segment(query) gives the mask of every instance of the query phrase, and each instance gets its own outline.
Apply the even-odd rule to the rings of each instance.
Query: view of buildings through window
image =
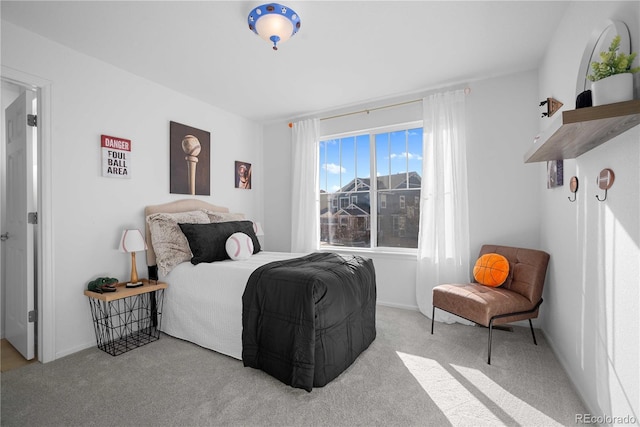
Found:
[[[419,222],[422,161],[422,127],[406,127],[366,132],[320,141],[319,147],[320,193],[320,230],[321,246],[417,248]]]

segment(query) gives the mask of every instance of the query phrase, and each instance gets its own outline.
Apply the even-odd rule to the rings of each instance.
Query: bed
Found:
[[[327,384],[350,366],[375,338],[375,309],[376,293],[375,270],[371,259],[357,256],[343,256],[325,252],[306,254],[262,251],[256,237],[246,227],[249,222],[240,214],[230,213],[228,208],[213,205],[197,199],[186,199],[145,208],[146,237],[148,242],[147,261],[149,276],[167,282],[161,328],[164,333],[243,361],[244,366],[260,369],[289,385],[309,391]],[[194,262],[201,259],[202,250],[211,252],[223,242],[217,234],[222,227],[239,227],[254,240],[257,251],[246,259],[239,261],[228,259]],[[213,228],[216,234],[206,235]]]

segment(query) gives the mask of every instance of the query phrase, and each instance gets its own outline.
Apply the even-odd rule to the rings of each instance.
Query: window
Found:
[[[319,144],[321,246],[331,246],[375,248],[417,248],[418,236],[422,162],[422,133],[421,122],[405,125],[382,128],[323,139]],[[339,199],[339,206],[334,202]]]

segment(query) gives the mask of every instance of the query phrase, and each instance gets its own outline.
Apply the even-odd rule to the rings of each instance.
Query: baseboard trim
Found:
[[[580,387],[577,386],[577,382],[569,367],[571,366],[568,362],[557,350],[556,344],[549,336],[544,329],[540,328],[540,331],[546,340],[553,353],[567,375],[572,386],[577,395],[580,399],[582,403],[590,414],[599,414],[604,413],[599,409],[599,405],[593,405],[582,392]]]
[[[376,304],[377,305],[395,308],[403,309],[413,311],[419,311],[419,309],[417,306],[413,306],[394,303],[392,303],[381,301],[377,301]]]

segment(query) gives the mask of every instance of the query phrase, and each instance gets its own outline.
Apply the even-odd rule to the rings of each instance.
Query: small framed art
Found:
[[[104,135],[101,135],[102,165],[102,176],[114,178],[131,178],[131,140]]]
[[[555,160],[547,162],[547,188],[552,188],[564,185],[563,184],[563,160]]]
[[[239,161],[235,161],[235,188],[246,189],[251,189],[252,183],[252,167],[251,163],[243,162]]]

